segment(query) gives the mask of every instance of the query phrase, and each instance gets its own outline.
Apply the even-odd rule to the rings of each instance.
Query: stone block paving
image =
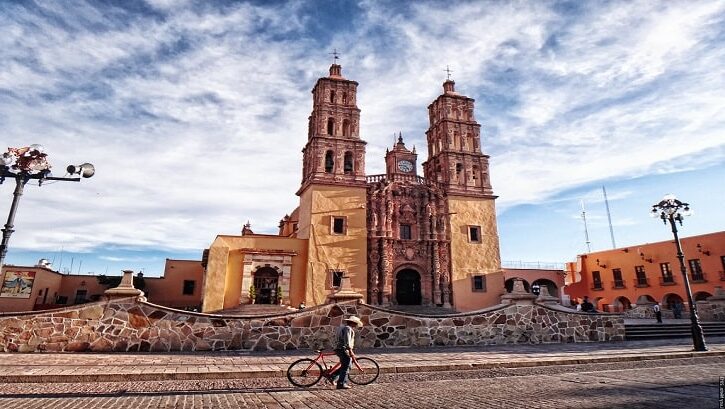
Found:
[[[621,406],[651,408],[717,408],[718,377],[725,376],[725,338],[708,338],[709,352],[693,354],[690,339],[607,343],[558,344],[361,351],[359,355],[370,355],[381,363],[383,374],[374,384],[340,392],[322,384],[309,389],[292,388],[284,376],[287,365],[297,358],[312,355],[310,351],[250,353],[139,354],[0,354],[0,404],[0,408],[300,408],[569,408],[597,408]],[[191,378],[185,380],[169,380],[180,374]]]
[[[25,392],[0,397],[0,407],[5,408],[203,408],[392,408],[603,408],[619,406],[641,408],[718,408],[718,377],[725,374],[725,357],[678,360],[641,361],[618,364],[594,364],[588,368],[584,365],[539,367],[514,370],[527,372],[486,377],[484,373],[465,379],[458,379],[457,372],[438,373],[443,379],[420,380],[419,375],[393,374],[378,383],[345,391],[339,391],[325,387],[317,387],[306,390],[281,387],[271,387],[256,389],[155,392],[75,393],[42,394]]]
[[[138,381],[234,379],[269,377],[284,377],[289,364],[297,359],[314,355],[311,351],[298,350],[277,352],[137,353],[107,353],[85,354],[52,353],[34,354],[0,354],[0,383],[51,382],[107,382]],[[358,355],[370,356],[379,362],[382,373],[395,373],[481,369],[501,367],[519,367],[670,358],[697,356],[725,356],[725,338],[707,338],[710,351],[703,353],[692,353],[691,340],[687,339],[604,343],[549,344],[466,347],[452,347],[417,349],[413,348],[359,351]]]

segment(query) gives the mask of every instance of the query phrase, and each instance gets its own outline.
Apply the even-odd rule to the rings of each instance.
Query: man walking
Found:
[[[658,323],[662,323],[662,315],[661,308],[659,304],[660,303],[655,303],[653,307],[654,313],[655,311],[655,315],[657,322]]]
[[[355,333],[354,329],[362,326],[362,322],[357,316],[352,316],[343,320],[343,324],[337,329],[336,336],[336,341],[335,354],[339,357],[341,366],[334,376],[338,376],[337,383],[337,389],[351,389],[347,382],[347,378],[350,368],[352,352],[354,348]]]

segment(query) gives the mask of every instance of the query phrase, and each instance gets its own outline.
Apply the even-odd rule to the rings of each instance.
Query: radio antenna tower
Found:
[[[609,225],[611,240],[613,249],[616,248],[615,239],[614,235],[613,228],[608,200],[606,191],[605,186],[602,186],[603,195],[604,197],[607,214]]]
[[[581,215],[583,222],[584,225],[585,241],[587,248],[587,253],[591,253],[590,241],[588,231],[586,219],[586,213],[585,209],[584,202],[585,201],[581,200],[581,205],[582,211]]]

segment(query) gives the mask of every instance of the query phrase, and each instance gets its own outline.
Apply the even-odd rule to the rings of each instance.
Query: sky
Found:
[[[725,230],[725,3],[721,1],[278,1],[192,1],[175,0],[83,1],[0,1],[0,148],[43,144],[58,177],[68,164],[94,163],[97,175],[80,183],[60,182],[25,187],[5,262],[28,266],[45,257],[57,269],[74,273],[118,274],[125,269],[161,275],[165,259],[198,259],[218,234],[238,234],[248,220],[256,233],[276,233],[279,220],[296,208],[312,89],[317,78],[326,76],[336,48],[345,77],[359,82],[360,134],[367,143],[366,174],[384,174],[384,153],[401,131],[408,147],[417,146],[419,165],[426,159],[427,106],[440,94],[448,65],[459,92],[476,100],[475,117],[482,126],[482,148],[491,158],[491,181],[496,195],[502,259],[508,263],[564,263],[587,251],[581,214],[584,206],[592,252],[613,247],[601,187],[606,186],[617,248],[671,238],[669,229],[647,215],[652,205],[671,192],[690,204],[695,213],[682,226],[682,237]],[[0,184],[0,216],[8,214],[14,185]]]

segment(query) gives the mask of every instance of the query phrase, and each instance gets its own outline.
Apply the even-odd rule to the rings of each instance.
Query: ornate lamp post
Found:
[[[79,175],[75,177],[52,177],[47,157],[42,146],[38,144],[20,148],[8,148],[8,152],[4,153],[0,156],[0,185],[4,182],[6,178],[15,178],[16,185],[13,195],[13,199],[8,218],[2,232],[2,241],[0,245],[0,267],[2,267],[7,251],[7,246],[14,227],[14,219],[20,199],[23,193],[24,186],[31,180],[37,180],[39,187],[46,180],[79,182],[82,178],[91,178],[96,171],[91,163],[85,163],[81,165],[68,165],[67,170],[68,175]]]
[[[693,338],[694,351],[707,351],[707,347],[705,341],[702,328],[699,322],[696,306],[693,300],[686,267],[684,263],[684,257],[675,222],[679,222],[682,226],[683,217],[691,214],[688,203],[681,202],[673,194],[668,194],[658,203],[652,206],[651,213],[653,217],[659,217],[666,225],[669,220],[674,236],[677,254],[688,300],[690,312],[692,339]]]

